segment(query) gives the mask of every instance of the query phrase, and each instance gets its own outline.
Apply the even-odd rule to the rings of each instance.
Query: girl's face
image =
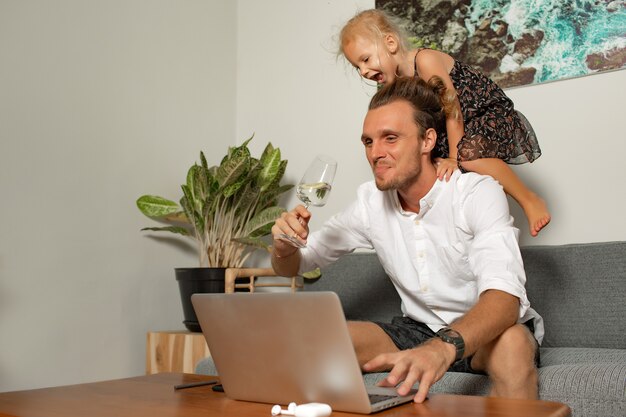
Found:
[[[398,62],[396,62],[396,49],[387,42],[380,41],[376,42],[361,36],[355,36],[347,41],[344,45],[343,51],[346,58],[359,72],[362,77],[374,81],[379,84],[385,84],[394,80],[398,73]]]

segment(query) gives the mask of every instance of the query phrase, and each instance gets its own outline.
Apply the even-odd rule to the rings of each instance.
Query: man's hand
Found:
[[[302,205],[298,205],[293,210],[283,213],[276,221],[271,230],[273,238],[273,244],[274,252],[277,257],[286,257],[291,255],[297,251],[297,248],[280,238],[280,234],[285,234],[301,241],[305,244],[309,231],[308,224],[312,214]]]
[[[456,354],[455,347],[436,338],[428,341],[415,348],[394,353],[384,354],[379,355],[363,366],[364,371],[383,371],[392,368],[387,377],[377,385],[387,387],[394,387],[401,383],[397,389],[398,395],[406,395],[415,383],[419,381],[419,388],[414,398],[414,402],[420,403],[425,400],[431,386],[442,377],[454,361]]]
[[[444,178],[448,181],[455,170],[458,169],[457,161],[455,159],[445,158],[435,158],[436,174],[439,180],[443,180]]]

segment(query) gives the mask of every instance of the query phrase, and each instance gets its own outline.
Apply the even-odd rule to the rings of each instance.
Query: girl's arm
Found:
[[[426,81],[435,75],[440,77],[449,92],[453,93],[455,97],[454,102],[455,111],[448,113],[446,121],[446,130],[448,138],[449,154],[447,159],[437,159],[437,174],[440,179],[444,178],[448,179],[454,170],[458,167],[457,162],[458,152],[457,147],[460,140],[464,134],[464,124],[459,101],[449,73],[454,63],[454,59],[450,56],[444,53],[438,51],[426,49],[418,53],[416,59],[416,66],[420,77]]]
[[[448,158],[452,160],[455,164],[457,163],[458,151],[457,146],[464,134],[464,125],[459,100],[455,97],[454,105],[456,109],[456,115],[448,115],[446,122],[446,129],[448,138],[449,150],[449,154]]]

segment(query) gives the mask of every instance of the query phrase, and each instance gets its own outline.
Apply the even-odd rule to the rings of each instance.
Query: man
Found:
[[[536,399],[538,344],[543,334],[542,318],[530,307],[524,287],[525,275],[517,241],[517,230],[513,225],[506,198],[499,184],[490,177],[456,171],[448,181],[438,180],[431,155],[437,136],[437,130],[445,127],[445,116],[437,90],[417,77],[409,79],[400,79],[378,91],[371,101],[363,126],[362,142],[374,175],[374,181],[362,185],[353,204],[327,222],[320,231],[308,235],[309,211],[300,206],[278,218],[271,232],[275,237],[272,258],[273,268],[281,275],[290,276],[325,265],[358,248],[373,248],[401,297],[404,316],[389,323],[349,322],[349,330],[363,371],[391,370],[381,385],[396,386],[402,396],[416,383],[420,383],[414,401],[423,402],[431,385],[441,378],[450,367],[456,371],[486,373],[491,378],[491,395],[502,397]],[[277,237],[281,232],[307,242],[307,248],[298,249]]]

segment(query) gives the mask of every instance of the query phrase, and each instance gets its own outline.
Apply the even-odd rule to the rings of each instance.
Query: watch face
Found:
[[[464,346],[464,341],[461,335],[456,331],[452,329],[448,328],[443,328],[437,332],[437,336],[442,340],[447,343],[453,344],[455,347],[457,352],[456,359],[458,361],[463,357],[465,345]]]
[[[447,336],[454,338],[462,338],[461,336],[456,330],[452,329],[448,329],[443,333]]]

